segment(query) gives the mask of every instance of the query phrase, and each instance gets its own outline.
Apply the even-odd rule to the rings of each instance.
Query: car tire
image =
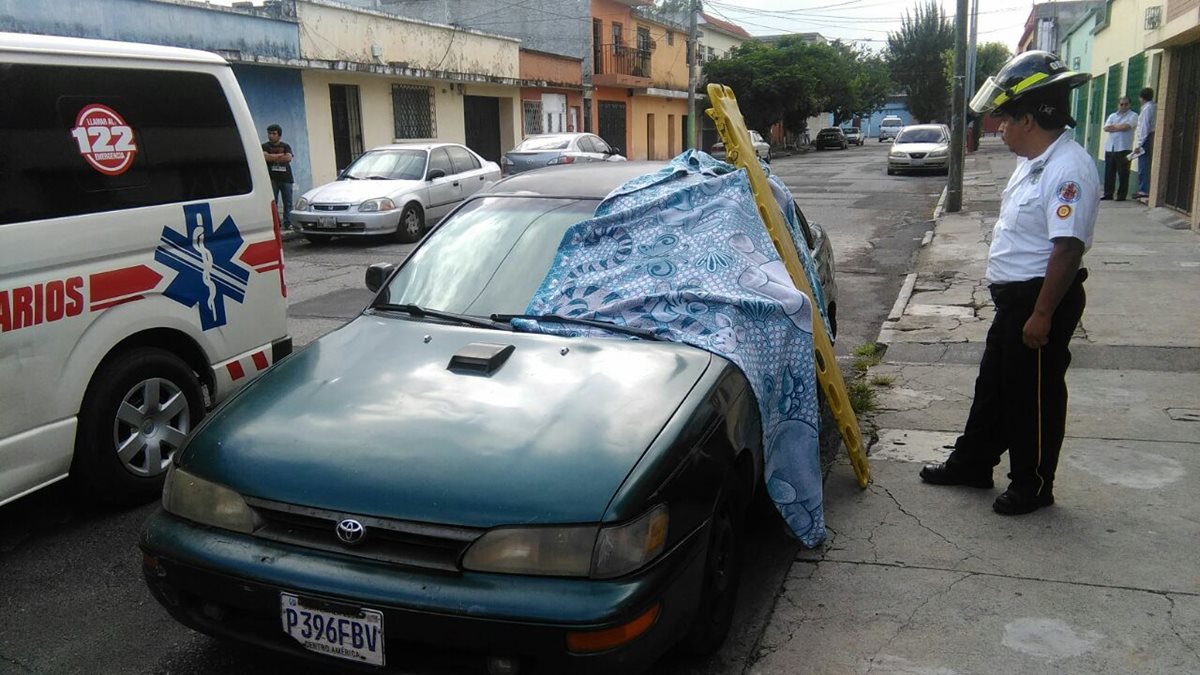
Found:
[[[332,238],[332,235],[309,234],[304,234],[305,238],[311,243],[316,244],[326,244],[330,242]]]
[[[893,169],[889,167],[888,169],[887,167],[887,175],[890,176],[896,175],[896,171]]]
[[[87,389],[81,406],[70,477],[79,489],[96,502],[119,505],[137,505],[160,497],[167,465],[205,414],[201,385],[191,367],[173,353],[157,348],[141,347],[109,357],[96,371]],[[121,447],[130,444],[136,449],[122,458]]]
[[[424,233],[425,224],[423,211],[417,203],[408,203],[401,212],[395,236],[400,243],[412,243],[418,241]]]
[[[708,656],[717,651],[729,632],[736,603],[741,571],[743,542],[742,528],[745,505],[735,473],[727,479],[712,515],[700,600],[691,628],[679,645],[685,655],[698,658]]]

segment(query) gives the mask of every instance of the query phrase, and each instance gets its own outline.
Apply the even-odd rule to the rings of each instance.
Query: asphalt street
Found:
[[[61,484],[0,508],[0,673],[71,674],[161,674],[220,673],[235,675],[286,672],[296,674],[333,672],[197,634],[174,622],[150,596],[141,579],[141,555],[136,546],[140,526],[157,504],[122,511],[102,510],[76,503]],[[886,176],[884,162],[888,145],[869,140],[864,146],[777,158],[771,168],[787,182],[809,219],[825,226],[835,249],[839,290],[839,355],[847,355],[858,345],[872,342],[889,311],[925,232],[931,227],[932,210],[944,184],[943,176]],[[286,276],[289,288],[289,331],[300,348],[356,315],[370,298],[363,284],[364,269],[372,262],[401,262],[413,246],[380,241],[339,240],[319,245],[292,238],[286,243]],[[780,589],[797,555],[797,547],[775,519],[762,518],[751,527],[744,578],[734,629],[722,650],[704,663],[681,663],[669,656],[653,672],[674,675],[741,673],[759,644]]]

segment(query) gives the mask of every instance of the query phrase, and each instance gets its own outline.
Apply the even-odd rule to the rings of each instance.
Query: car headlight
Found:
[[[297,200],[294,207],[294,210],[307,210],[309,204],[308,200],[302,197]]]
[[[929,153],[929,157],[943,157],[947,155],[949,149],[935,149]]]
[[[894,148],[889,151],[889,156],[895,158],[901,158],[906,156],[905,153]]]
[[[172,465],[169,468],[165,481],[162,502],[164,510],[179,517],[205,525],[246,533],[251,533],[261,524],[259,518],[238,493],[228,488],[200,478]]]
[[[666,505],[658,505],[633,521],[610,527],[601,527],[597,525],[523,528],[513,527],[496,528],[486,533],[472,544],[463,558],[463,567],[470,570],[516,574],[610,578],[621,576],[641,568],[656,558],[665,546],[669,516]]]
[[[379,198],[366,200],[361,203],[358,208],[358,212],[373,212],[394,210],[396,207],[394,201],[388,198]]]

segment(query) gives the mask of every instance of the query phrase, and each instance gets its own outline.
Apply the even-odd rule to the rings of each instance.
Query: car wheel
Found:
[[[420,206],[415,203],[410,203],[405,206],[401,214],[396,232],[396,239],[403,243],[410,243],[418,241],[424,232],[424,216]]]
[[[200,383],[190,367],[175,354],[156,348],[138,348],[111,358],[104,362],[92,378],[82,404],[70,477],[81,489],[99,502],[127,505],[144,503],[160,496],[166,470],[173,456],[205,414]]]
[[[687,655],[698,657],[711,655],[720,647],[730,629],[737,597],[742,559],[742,524],[744,508],[735,478],[729,478],[723,488],[712,518],[700,600],[692,626],[680,646]]]
[[[887,175],[892,176],[896,174],[895,170],[890,167],[887,170]]]
[[[310,242],[314,244],[325,244],[331,241],[332,237],[331,235],[310,234],[304,234],[305,238]]]

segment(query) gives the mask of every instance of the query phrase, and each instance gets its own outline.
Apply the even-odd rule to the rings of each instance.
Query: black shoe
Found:
[[[1102,201],[1112,200],[1112,197],[1110,196],[1102,196],[1101,198],[1101,202]]]
[[[974,474],[952,467],[945,463],[925,465],[918,474],[924,482],[936,485],[952,486],[959,485],[984,489],[990,489],[994,487],[993,479],[990,475],[982,474]]]
[[[1020,515],[1030,513],[1040,508],[1052,505],[1054,501],[1052,491],[1046,490],[1039,496],[1015,490],[1011,486],[993,502],[993,510],[997,513],[1003,515]]]

